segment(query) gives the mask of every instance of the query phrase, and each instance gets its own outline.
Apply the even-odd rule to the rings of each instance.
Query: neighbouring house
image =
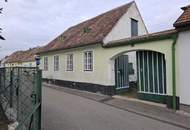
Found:
[[[41,58],[41,68],[43,71],[43,79],[47,82],[68,87],[111,95],[124,92],[128,92],[131,87],[130,83],[131,81],[136,82],[136,85],[132,85],[133,89],[136,93],[136,98],[157,102],[165,103],[168,107],[172,107],[175,109],[179,109],[179,103],[190,105],[190,98],[189,93],[190,89],[188,84],[190,69],[189,70],[190,63],[188,59],[190,55],[188,51],[190,48],[190,33],[189,29],[190,25],[190,5],[183,8],[184,12],[174,24],[175,29],[167,30],[160,32],[149,34],[135,2],[132,2],[109,11],[91,19],[71,27],[40,50],[39,54]]]
[[[27,50],[23,51],[17,51],[13,53],[9,56],[6,59],[5,63],[5,67],[36,67],[35,57],[36,53],[40,50],[40,47],[34,47],[36,48],[31,48]]]
[[[0,60],[0,67],[5,67],[5,63],[8,57],[9,56],[6,56]]]

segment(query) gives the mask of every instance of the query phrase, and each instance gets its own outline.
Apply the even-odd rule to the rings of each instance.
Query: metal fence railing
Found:
[[[40,130],[41,128],[41,71],[36,68],[16,67],[12,68],[0,68],[0,103],[3,109],[5,114],[9,120],[11,122],[17,124],[16,129],[19,130]]]

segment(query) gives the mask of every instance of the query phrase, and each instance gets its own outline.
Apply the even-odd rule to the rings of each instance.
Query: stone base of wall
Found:
[[[142,93],[138,93],[138,98],[142,100],[145,100],[154,102],[166,104],[168,108],[172,109],[173,107],[173,96],[165,95],[158,95],[154,94]],[[176,97],[176,108],[178,111],[180,107],[179,98],[180,97]]]
[[[101,93],[107,95],[111,95],[109,96],[115,95],[116,91],[115,93],[115,86],[106,86],[97,84],[87,83],[80,82],[68,81],[61,80],[47,79],[43,78],[43,81],[49,83],[65,87],[76,89],[87,91],[97,93]]]
[[[166,99],[166,103],[168,108],[173,108],[173,96],[167,96]],[[179,110],[180,108],[180,101],[179,97],[176,96],[176,109]]]

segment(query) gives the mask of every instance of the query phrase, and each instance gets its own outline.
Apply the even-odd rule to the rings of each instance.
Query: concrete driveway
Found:
[[[43,87],[43,130],[184,130],[184,129],[165,123],[149,118],[125,111],[99,102],[71,94],[70,94],[47,87]]]

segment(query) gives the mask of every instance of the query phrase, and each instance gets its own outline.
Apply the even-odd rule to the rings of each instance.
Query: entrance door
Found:
[[[119,57],[115,60],[115,74],[116,80],[115,78],[116,83],[116,87],[117,91],[119,89],[125,89],[129,87],[129,81],[128,66],[128,55],[123,55]]]

